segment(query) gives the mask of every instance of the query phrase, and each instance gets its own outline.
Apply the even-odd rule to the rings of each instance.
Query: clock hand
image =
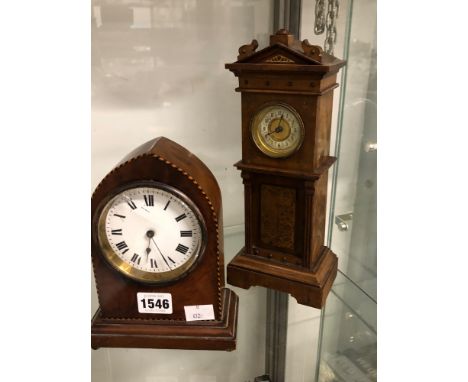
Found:
[[[283,127],[279,126],[269,133],[264,136],[266,136],[270,135],[274,133],[278,133],[283,131]]]
[[[153,230],[149,230],[146,233],[147,238],[148,236],[148,245],[146,249],[146,262],[148,262],[149,254],[151,251],[150,244],[151,246],[151,239],[154,235],[154,231]]]
[[[265,135],[268,136],[274,133],[278,133],[283,131],[283,126],[282,128],[281,123],[283,119],[283,114],[282,114],[279,122],[277,126],[274,130],[267,134]]]
[[[150,240],[149,238],[148,248],[146,248],[146,262],[148,262],[149,254],[151,251],[150,244]]]
[[[162,257],[164,261],[168,267],[170,270],[171,268],[169,264],[164,256],[160,250],[158,246],[153,237],[151,237],[151,239],[155,245],[158,251]]]

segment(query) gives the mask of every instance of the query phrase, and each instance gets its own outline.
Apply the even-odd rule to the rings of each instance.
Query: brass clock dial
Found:
[[[258,148],[266,155],[276,158],[289,156],[297,150],[301,145],[304,138],[304,125],[298,113],[291,107],[285,104],[271,104],[262,108],[254,115],[251,126],[251,130],[252,138]]]
[[[206,231],[202,216],[195,205],[184,194],[172,187],[158,182],[138,183],[128,186],[114,195],[106,204],[100,214],[98,224],[98,240],[107,261],[117,270],[127,276],[136,280],[151,283],[159,283],[171,281],[178,279],[187,273],[203,252]]]

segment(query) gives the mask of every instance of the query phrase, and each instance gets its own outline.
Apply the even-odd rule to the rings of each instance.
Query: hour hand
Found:
[[[151,239],[154,235],[154,231],[153,230],[149,230],[146,233],[147,238],[148,236],[148,243],[147,247],[145,251],[146,251],[146,262],[148,262],[149,254],[151,251]]]
[[[274,133],[278,133],[283,131],[283,127],[278,125],[275,129],[267,134],[266,135],[266,136],[270,135]]]
[[[283,119],[283,114],[282,114],[277,126],[276,127],[275,129],[267,134],[265,135],[268,136],[274,133],[278,133],[283,131],[283,126],[282,128],[281,123]]]
[[[148,243],[148,247],[146,249],[146,262],[148,262],[149,254],[151,252],[150,243]]]

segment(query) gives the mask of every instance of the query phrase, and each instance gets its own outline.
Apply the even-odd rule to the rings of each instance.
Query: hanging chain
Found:
[[[337,36],[336,19],[338,18],[339,6],[339,0],[328,0],[328,4],[326,20],[326,36],[324,44],[324,50],[329,54],[334,54],[334,46],[337,40]]]
[[[316,0],[315,9],[315,17],[314,32],[317,36],[318,35],[322,34],[325,30],[326,21],[325,14],[325,0]]]

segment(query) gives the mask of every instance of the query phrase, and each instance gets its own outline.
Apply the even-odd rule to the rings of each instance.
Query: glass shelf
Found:
[[[373,382],[377,380],[377,338],[376,301],[356,284],[342,273],[338,272],[337,278],[328,299],[322,323],[321,361],[319,367],[319,382]]]
[[[346,2],[346,26],[340,30],[343,36],[342,55],[348,62],[342,73],[335,145],[335,155],[339,158],[333,171],[328,238],[330,247],[338,256],[339,271],[321,319],[321,335],[316,382],[372,382],[377,380],[377,242],[376,238],[377,222],[377,107],[377,73],[376,0],[355,0]]]

